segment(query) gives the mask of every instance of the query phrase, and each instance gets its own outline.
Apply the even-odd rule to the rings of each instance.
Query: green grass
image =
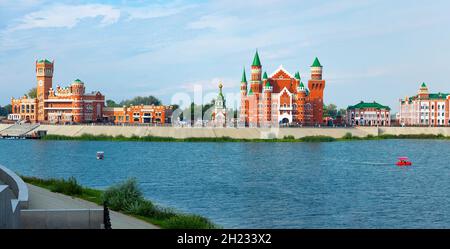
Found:
[[[102,206],[105,201],[110,209],[132,216],[158,226],[165,229],[214,229],[220,227],[213,223],[207,218],[192,214],[181,213],[169,208],[160,207],[145,199],[135,179],[130,179],[117,185],[110,187],[104,191],[85,187],[79,185],[75,178],[71,176],[68,180],[62,179],[42,179],[34,177],[21,176],[24,181],[30,184],[34,185],[56,192],[86,200]]]
[[[427,134],[392,135],[381,135],[377,136],[371,135],[364,137],[353,136],[351,133],[347,133],[341,138],[335,138],[328,136],[308,136],[300,138],[296,138],[293,136],[286,136],[282,138],[260,139],[243,139],[227,137],[203,137],[179,138],[165,137],[145,136],[141,137],[137,136],[128,137],[122,136],[95,135],[85,134],[77,136],[48,135],[42,138],[44,140],[64,140],[87,141],[116,141],[120,142],[123,141],[146,142],[326,142],[343,141],[366,140],[400,139],[450,139],[450,137],[447,137],[441,134],[437,135]]]

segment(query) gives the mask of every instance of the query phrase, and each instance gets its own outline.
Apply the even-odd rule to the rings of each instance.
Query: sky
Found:
[[[34,64],[36,59],[46,58],[55,61],[54,85],[66,86],[78,78],[85,82],[87,91],[99,90],[109,99],[119,101],[137,96],[154,95],[167,104],[174,102],[174,96],[178,93],[192,94],[194,87],[200,87],[206,96],[202,100],[209,103],[211,96],[217,95],[219,82],[223,82],[225,95],[238,94],[243,66],[249,74],[254,52],[258,50],[263,68],[270,75],[281,65],[292,74],[299,70],[305,84],[309,78],[309,67],[317,55],[324,67],[324,77],[326,83],[324,100],[326,104],[333,103],[342,109],[362,101],[376,101],[398,111],[398,99],[416,94],[421,83],[426,82],[431,92],[450,92],[450,83],[448,79],[450,51],[450,1],[444,0],[426,1],[344,0],[338,1],[308,0],[284,1],[265,0],[227,1],[223,0],[205,1],[94,1],[0,0],[0,76],[0,105],[7,105],[12,97],[19,97],[36,85]]]

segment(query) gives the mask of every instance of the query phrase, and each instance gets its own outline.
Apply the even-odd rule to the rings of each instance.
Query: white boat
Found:
[[[103,160],[104,158],[104,152],[102,151],[97,152],[97,156],[96,154],[98,160]]]

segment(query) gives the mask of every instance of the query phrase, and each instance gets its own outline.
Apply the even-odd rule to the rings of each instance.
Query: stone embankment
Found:
[[[189,138],[193,137],[200,138],[206,138],[227,137],[239,139],[254,139],[283,138],[286,136],[291,136],[298,138],[309,136],[327,136],[335,138],[342,138],[345,134],[350,133],[354,136],[363,137],[370,135],[376,136],[381,135],[408,135],[425,134],[450,136],[450,127],[366,127],[344,128],[313,128],[309,127],[299,128],[210,128],[164,127],[142,126],[124,126],[80,125],[41,125],[28,133],[40,130],[46,130],[48,135],[76,136],[80,136],[84,134],[96,135],[121,136],[129,137],[133,136],[137,136],[141,137],[145,136],[183,138]],[[11,125],[0,124],[0,131],[8,128]]]
[[[80,136],[84,134],[117,136],[121,135],[126,137],[137,136],[171,137],[180,139],[185,138],[204,138],[227,137],[239,139],[255,139],[282,138],[286,136],[293,136],[297,138],[308,136],[320,136],[318,135],[340,138],[349,132],[354,136],[358,136],[363,137],[369,135],[377,135],[377,128],[287,128],[199,128],[155,127],[149,127],[141,126],[137,127],[131,126],[86,126],[82,125],[70,126],[42,125],[37,130],[46,130],[48,135],[76,136]]]

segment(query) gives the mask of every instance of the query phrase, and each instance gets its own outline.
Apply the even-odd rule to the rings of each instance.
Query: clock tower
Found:
[[[36,63],[37,88],[37,101],[38,105],[37,110],[37,116],[38,122],[44,122],[48,121],[48,114],[46,109],[47,105],[45,101],[48,97],[50,88],[52,88],[52,81],[54,66],[54,61],[50,62],[49,60],[45,59],[43,60],[37,60]]]

